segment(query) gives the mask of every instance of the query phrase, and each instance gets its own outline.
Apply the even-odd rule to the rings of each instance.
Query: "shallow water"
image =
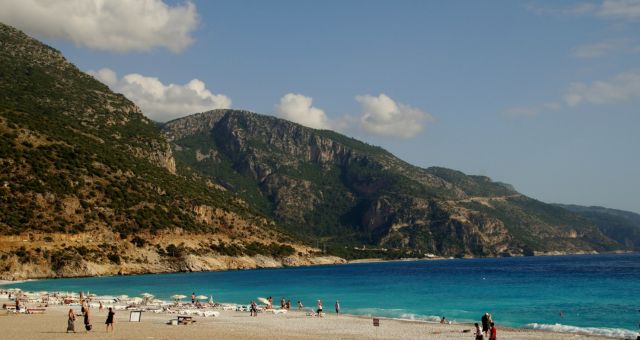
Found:
[[[334,302],[339,298],[343,313],[403,318],[433,320],[445,315],[448,320],[463,322],[478,320],[484,312],[490,312],[498,325],[536,328],[563,331],[582,331],[604,335],[635,337],[640,321],[640,253],[624,254],[484,259],[466,259],[375,263],[219,272],[166,274],[30,281],[9,286],[34,291],[88,291],[101,295],[138,295],[147,291],[164,300],[175,294],[213,295],[215,301],[248,303],[252,298],[274,296],[274,305],[278,305],[281,297],[291,299],[293,308],[300,299],[307,307],[314,307],[317,299],[323,299],[325,311],[332,311]]]

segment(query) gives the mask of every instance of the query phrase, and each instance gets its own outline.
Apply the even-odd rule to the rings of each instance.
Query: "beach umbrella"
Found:
[[[258,297],[258,300],[264,304],[267,305],[269,305],[269,301],[265,298],[261,297]]]
[[[175,295],[173,295],[172,298],[173,299],[178,301],[187,297],[185,295],[177,294]]]
[[[200,295],[196,297],[196,299],[201,300],[205,300],[209,297],[202,295]]]
[[[154,295],[146,292],[142,294],[141,295],[145,303],[147,303],[154,298]]]

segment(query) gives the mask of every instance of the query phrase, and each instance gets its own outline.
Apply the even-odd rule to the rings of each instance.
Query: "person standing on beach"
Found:
[[[322,317],[323,308],[322,303],[322,301],[321,300],[317,300],[317,315],[318,317]]]
[[[75,333],[75,322],[76,318],[73,309],[70,309],[68,313],[68,320],[67,333],[70,332],[70,331]]]
[[[335,306],[335,311],[338,316],[340,312],[340,305],[339,300],[336,300],[335,304],[334,308]]]
[[[273,300],[271,296],[269,296],[268,301],[269,302],[268,305],[267,309],[273,309],[273,308],[272,304]]]
[[[489,315],[490,314],[486,313],[482,316],[481,320],[482,326],[482,332],[486,334],[484,335],[488,335],[489,329]]]
[[[192,304],[195,304],[196,300],[196,297],[195,292],[192,292],[191,298]]]
[[[102,301],[100,301],[99,304],[99,311],[100,313],[103,312],[104,308]]]
[[[281,309],[285,309],[286,305],[286,302],[284,298],[281,298],[280,305],[281,303]]]
[[[494,323],[492,321],[491,324],[490,335],[489,340],[497,340],[497,330]]]
[[[87,332],[91,330],[92,328],[92,326],[90,322],[90,311],[88,307],[89,306],[85,307],[83,305],[84,311],[83,309],[84,318],[84,322],[85,328]]]
[[[108,312],[107,318],[105,323],[106,325],[106,331],[109,332],[109,328],[111,325],[111,329],[112,333],[114,330],[114,326],[115,320],[114,321],[115,313],[112,307],[109,307]]]
[[[298,310],[303,310],[303,305],[301,301],[299,299],[297,303],[298,305]]]
[[[257,317],[257,306],[256,302],[252,300],[251,302],[250,309],[250,316]]]
[[[483,340],[484,338],[482,330],[480,328],[478,323],[474,323],[475,329],[474,336],[475,334],[475,340]]]

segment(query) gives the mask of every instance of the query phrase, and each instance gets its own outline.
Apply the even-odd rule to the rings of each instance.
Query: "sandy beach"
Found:
[[[168,320],[177,318],[172,314],[144,312],[140,322],[129,322],[129,311],[116,311],[115,333],[107,333],[105,329],[106,311],[100,312],[95,308],[92,309],[92,322],[94,329],[88,334],[84,330],[80,316],[76,321],[76,334],[66,334],[68,306],[49,306],[44,314],[17,314],[0,311],[0,328],[4,339],[32,339],[36,340],[69,339],[76,337],[98,339],[267,339],[469,339],[474,339],[472,332],[463,332],[472,329],[471,325],[459,324],[445,325],[430,323],[388,319],[380,319],[380,327],[373,327],[371,317],[328,314],[322,318],[307,316],[304,312],[292,311],[286,314],[275,315],[268,313],[260,313],[258,317],[250,317],[248,312],[224,311],[217,317],[194,317],[195,323],[188,325],[167,325]],[[532,339],[611,339],[605,337],[516,329],[499,328],[499,339]],[[73,309],[79,314],[79,306]]]

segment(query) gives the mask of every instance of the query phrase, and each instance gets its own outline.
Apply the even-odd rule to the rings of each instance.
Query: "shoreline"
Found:
[[[547,253],[530,256],[519,255],[515,256],[474,257],[442,257],[438,256],[427,258],[404,258],[394,259],[368,258],[349,260],[345,260],[341,263],[322,263],[272,267],[238,268],[210,270],[191,271],[185,270],[179,271],[163,271],[135,273],[122,273],[107,275],[89,275],[45,277],[35,277],[16,280],[0,280],[0,286],[39,280],[48,280],[80,278],[123,276],[156,275],[161,274],[196,273],[219,272],[245,271],[256,270],[275,270],[289,268],[297,268],[327,266],[336,266],[365,263],[390,263],[399,262],[461,260],[494,259],[519,258],[526,257],[553,257],[576,256],[605,255],[626,254],[639,253],[634,251],[623,250],[625,251],[597,252],[555,253]]]

